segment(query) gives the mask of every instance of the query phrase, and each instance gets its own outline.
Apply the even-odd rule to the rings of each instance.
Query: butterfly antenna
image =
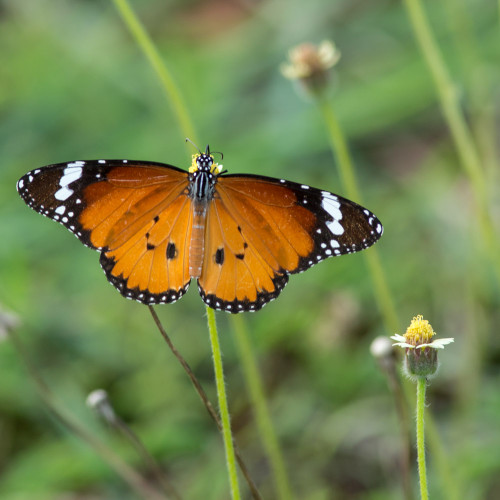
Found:
[[[214,155],[216,154],[220,155],[222,161],[223,159],[223,153],[221,152],[213,152],[210,154]],[[208,150],[208,145],[207,148]]]
[[[185,141],[190,143],[194,148],[198,150],[199,154],[201,155],[202,153],[198,146],[190,139],[186,137],[185,140]],[[207,148],[208,150],[208,145]]]

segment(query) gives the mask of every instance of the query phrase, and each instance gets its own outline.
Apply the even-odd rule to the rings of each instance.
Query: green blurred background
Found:
[[[282,177],[344,194],[320,113],[278,70],[290,47],[305,41],[333,40],[343,54],[332,79],[332,102],[350,144],[364,202],[384,223],[385,233],[377,247],[399,317],[401,334],[415,314],[424,314],[441,337],[454,337],[456,342],[440,354],[441,370],[429,389],[428,399],[440,438],[442,457],[431,447],[428,459],[431,498],[450,498],[440,460],[446,464],[460,499],[500,499],[500,384],[499,286],[485,253],[468,178],[464,175],[437,100],[435,87],[417,45],[403,3],[388,0],[232,1],[145,0],[132,3],[184,95],[201,144],[224,153],[224,166],[232,173],[250,173]],[[0,305],[20,317],[17,332],[31,361],[64,408],[138,470],[147,474],[147,467],[131,446],[84,405],[89,391],[106,388],[117,412],[137,433],[185,499],[228,499],[229,495],[222,440],[179,365],[162,340],[145,306],[123,299],[107,281],[98,264],[98,256],[57,225],[29,210],[16,193],[15,182],[27,171],[43,165],[77,159],[122,158],[158,161],[188,167],[189,160],[182,133],[155,74],[125,27],[111,0],[4,0],[0,2]],[[301,499],[403,499],[399,466],[400,433],[393,398],[369,347],[375,336],[397,333],[385,329],[363,254],[327,261],[292,279],[280,298],[255,314],[244,314],[295,496]],[[5,336],[0,344],[0,499],[131,499],[137,497],[98,455],[57,421],[42,402],[18,352]],[[484,0],[448,0],[425,5],[480,151],[498,219],[498,172],[499,38],[498,5]],[[229,315],[217,313],[234,435],[264,498],[275,498],[272,477],[255,422]],[[156,308],[175,345],[185,357],[214,401],[213,369],[204,307],[194,287],[178,304]]]

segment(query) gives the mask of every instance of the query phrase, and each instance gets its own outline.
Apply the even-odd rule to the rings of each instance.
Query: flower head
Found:
[[[397,341],[392,345],[406,348],[405,366],[407,374],[411,376],[424,377],[431,376],[436,373],[438,366],[437,353],[436,349],[443,349],[444,346],[454,341],[454,338],[445,338],[432,341],[432,337],[436,335],[428,321],[423,319],[423,315],[416,315],[412,320],[404,336],[396,334],[390,338]]]
[[[307,90],[314,91],[320,90],[324,87],[328,80],[328,70],[336,64],[340,58],[340,53],[333,43],[329,41],[323,41],[317,46],[311,43],[304,43],[293,48],[289,52],[290,63],[283,63],[281,66],[281,72],[287,78],[300,81]]]
[[[117,419],[115,412],[109,400],[108,394],[105,390],[101,389],[96,389],[89,394],[87,398],[86,402],[89,407],[94,409],[100,416],[110,423],[115,423]]]
[[[0,307],[0,340],[3,340],[7,338],[9,332],[20,326],[20,321],[19,317],[15,314],[11,312],[4,310]]]

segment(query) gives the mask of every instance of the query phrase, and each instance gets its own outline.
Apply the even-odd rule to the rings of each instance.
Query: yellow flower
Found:
[[[411,322],[404,336],[396,334],[390,337],[391,339],[399,341],[392,345],[414,349],[421,349],[427,347],[431,347],[435,349],[443,349],[445,345],[455,341],[453,338],[449,338],[437,339],[431,342],[432,337],[436,335],[428,321],[423,319],[423,315],[417,315]]]
[[[434,375],[438,369],[437,349],[443,349],[445,345],[455,341],[453,338],[445,338],[432,341],[432,337],[436,335],[428,321],[423,319],[422,314],[414,317],[406,331],[404,336],[396,334],[390,337],[397,342],[392,345],[406,348],[405,365],[406,373],[411,377],[428,377]]]

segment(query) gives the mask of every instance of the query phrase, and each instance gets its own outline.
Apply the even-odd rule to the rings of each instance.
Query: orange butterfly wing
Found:
[[[22,177],[18,183],[18,189],[25,202],[39,212],[63,224],[85,244],[102,252],[100,260],[108,279],[124,296],[146,303],[167,303],[177,301],[189,287],[188,253],[191,225],[190,201],[188,197],[188,174],[183,170],[159,163],[116,160],[100,160],[96,161],[81,161],[55,165],[32,171]]]
[[[204,301],[211,307],[232,312],[259,310],[264,304],[277,297],[288,281],[288,275],[303,271],[325,258],[357,251],[372,245],[382,235],[382,226],[373,214],[357,204],[328,192],[287,181],[258,176],[242,175],[219,176],[214,199],[208,209],[203,270],[198,282],[200,293]]]
[[[31,171],[19,180],[17,187],[22,198],[34,210],[62,224],[76,235],[84,244],[101,252],[100,261],[109,281],[125,296],[147,304],[175,302],[185,293],[191,280],[189,257],[193,225],[202,222],[193,220],[193,200],[207,205],[204,238],[193,238],[203,251],[201,270],[198,285],[203,300],[211,307],[231,312],[254,311],[278,296],[288,281],[288,274],[301,272],[325,258],[355,252],[371,246],[382,234],[382,226],[374,214],[355,203],[325,191],[283,180],[251,175],[225,175],[212,172],[212,160],[208,153],[196,157],[198,170],[191,174],[175,167],[159,163],[116,160],[79,161],[48,166]]]

